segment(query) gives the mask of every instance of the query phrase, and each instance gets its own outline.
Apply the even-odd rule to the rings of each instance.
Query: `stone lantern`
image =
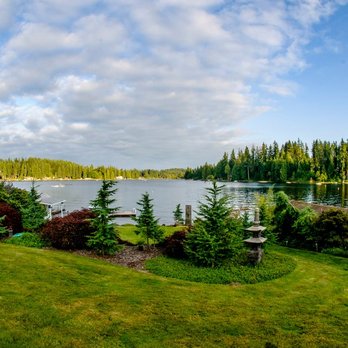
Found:
[[[249,227],[244,230],[252,233],[252,237],[249,238],[243,241],[249,246],[250,250],[248,254],[249,260],[254,264],[259,264],[262,259],[263,255],[262,244],[266,242],[267,238],[262,237],[261,234],[266,228],[260,225],[259,216],[259,210],[257,207],[255,210],[255,215],[254,219],[253,226]]]

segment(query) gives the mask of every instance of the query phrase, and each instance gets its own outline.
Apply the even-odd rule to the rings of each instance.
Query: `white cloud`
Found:
[[[2,0],[0,7],[0,27],[12,23],[10,32],[0,40],[0,128],[1,156],[51,156],[87,163],[111,164],[132,167],[158,167],[195,165],[209,160],[213,161],[233,144],[241,143],[246,131],[241,129],[241,121],[268,110],[272,104],[270,97],[294,95],[298,86],[287,77],[291,71],[301,71],[307,67],[303,52],[311,37],[313,25],[330,16],[338,5],[336,1],[270,1],[266,0],[225,2],[221,0],[148,0],[81,0],[17,1],[20,10],[14,23],[13,2]]]

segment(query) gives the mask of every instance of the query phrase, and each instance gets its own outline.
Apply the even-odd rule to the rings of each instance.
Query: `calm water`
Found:
[[[175,180],[126,180],[117,182],[118,191],[116,195],[117,201],[117,206],[121,206],[121,210],[130,210],[137,207],[136,203],[141,197],[142,193],[148,192],[153,199],[155,214],[160,219],[160,223],[167,224],[173,223],[172,212],[177,204],[181,204],[183,211],[186,204],[192,205],[193,209],[197,208],[198,201],[203,199],[205,192],[205,188],[211,186],[210,182]],[[225,183],[226,187],[225,192],[230,196],[235,207],[253,207],[255,204],[255,195],[259,193],[266,193],[269,188],[273,187],[274,192],[282,190],[292,198],[307,201],[348,207],[348,185],[333,185],[281,184],[276,185],[256,183]],[[101,181],[45,181],[43,182],[37,182],[38,190],[41,194],[42,201],[49,203],[53,203],[66,200],[65,206],[67,211],[72,211],[84,207],[88,207],[90,200],[94,199],[101,184]],[[30,189],[32,182],[13,182],[14,186],[26,189]],[[129,222],[132,220],[123,218],[116,221],[120,224]]]

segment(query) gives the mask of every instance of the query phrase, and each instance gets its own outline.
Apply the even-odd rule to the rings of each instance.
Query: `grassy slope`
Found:
[[[284,249],[278,249],[293,256],[298,265],[294,272],[277,280],[251,285],[236,286],[210,285],[167,279],[151,275],[58,251],[39,250],[0,244],[0,347],[190,347],[263,347],[267,341],[282,347],[344,347],[348,339],[347,327],[348,319],[348,297],[347,260],[334,257]]]

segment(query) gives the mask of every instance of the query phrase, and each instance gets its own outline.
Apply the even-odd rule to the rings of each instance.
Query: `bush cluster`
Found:
[[[0,217],[4,216],[5,217],[1,225],[5,227],[9,230],[13,230],[13,233],[17,233],[22,232],[22,227],[23,229],[22,222],[21,214],[19,211],[9,204],[5,202],[0,202]]]
[[[186,256],[184,248],[184,244],[186,240],[188,232],[187,230],[180,230],[182,231],[177,231],[172,234],[164,239],[163,246],[164,250],[164,254],[170,257],[181,259],[186,258]]]
[[[2,182],[0,185],[0,218],[5,216],[5,220],[1,222],[1,226],[16,233],[22,232],[23,230],[30,232],[37,232],[45,222],[46,216],[46,210],[40,201],[40,195],[37,191],[37,186],[33,183],[29,192],[25,190],[16,188],[11,184]]]
[[[268,199],[267,206],[274,206],[270,209],[265,207],[264,201],[259,202],[261,214],[261,218],[267,226],[267,230],[272,231],[279,243],[291,247],[301,248],[309,250],[320,251],[324,249],[336,249],[335,254],[345,255],[348,248],[348,213],[340,209],[336,208],[329,209],[318,214],[312,208],[306,208],[299,210],[292,206],[287,195],[283,192],[279,192],[274,195],[273,200]],[[266,219],[262,219],[265,211],[270,213]]]
[[[346,250],[348,249],[348,214],[342,210],[336,209],[331,209],[321,213],[318,218],[315,222],[314,227],[316,240],[318,244],[320,249],[329,248],[340,248]]]
[[[24,246],[28,247],[41,248],[45,247],[47,245],[40,237],[37,233],[33,233],[25,232],[13,236],[13,237],[9,238],[5,240],[5,243],[10,244]]]
[[[322,249],[321,253],[328,254],[336,256],[344,257],[348,258],[348,250],[340,248],[328,248],[326,249]]]
[[[70,250],[79,249],[85,249],[87,246],[87,242],[89,237],[94,231],[91,225],[90,219],[95,218],[95,214],[91,211],[87,209],[79,211],[75,211],[63,217],[57,217],[46,223],[41,231],[41,235],[44,240],[49,242],[54,247],[58,249]]]

